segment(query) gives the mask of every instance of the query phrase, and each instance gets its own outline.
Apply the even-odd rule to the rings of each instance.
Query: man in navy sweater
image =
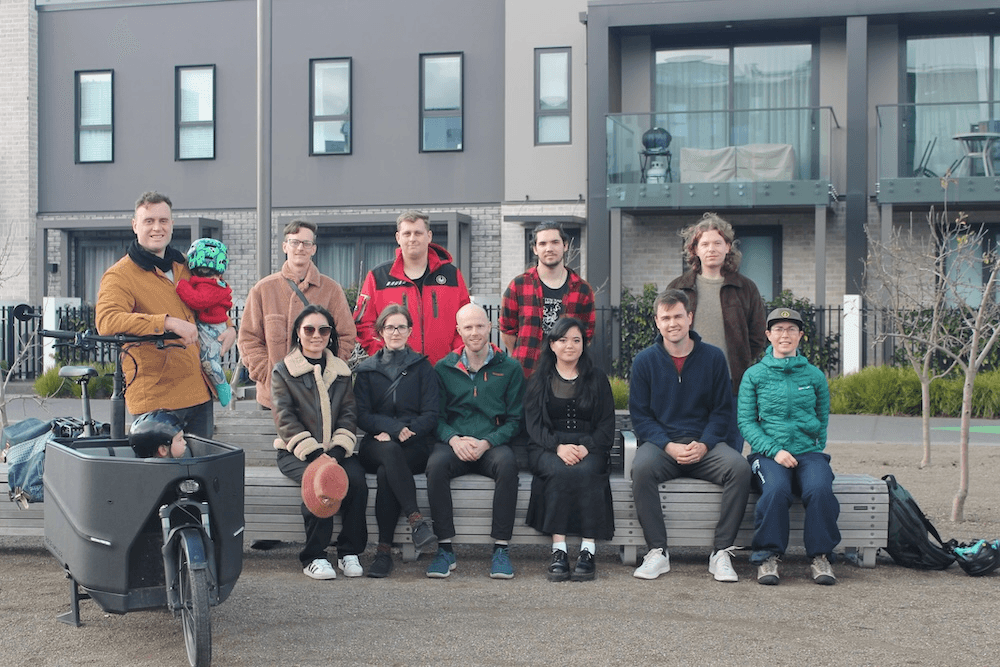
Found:
[[[704,480],[723,486],[720,518],[716,527],[713,552],[709,561],[709,571],[717,581],[736,582],[738,577],[730,561],[749,494],[751,474],[747,461],[726,443],[732,437],[733,409],[732,384],[726,360],[721,350],[704,342],[691,328],[693,317],[687,296],[681,290],[667,289],[654,302],[655,324],[660,333],[653,344],[634,357],[630,382],[630,410],[634,429],[640,444],[632,466],[632,484],[637,513],[649,551],[633,576],[651,580],[669,571],[666,528],[661,508],[658,486],[663,482],[683,475]]]

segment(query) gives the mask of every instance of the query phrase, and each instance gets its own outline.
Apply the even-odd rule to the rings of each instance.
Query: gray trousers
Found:
[[[724,549],[734,545],[745,511],[750,490],[751,472],[748,462],[731,447],[721,442],[711,449],[702,460],[695,464],[680,465],[661,448],[650,442],[644,442],[637,450],[632,469],[632,489],[638,517],[649,549],[667,548],[667,534],[659,496],[659,485],[666,481],[684,476],[705,480],[723,487],[720,516],[715,532],[714,550]]]

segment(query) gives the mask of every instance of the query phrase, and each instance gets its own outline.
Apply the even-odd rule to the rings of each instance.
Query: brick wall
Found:
[[[34,244],[33,224],[37,203],[37,18],[33,0],[3,0],[0,4],[0,109],[4,109],[4,118],[0,126],[0,244],[0,301],[26,301],[41,294],[40,286],[32,286],[31,279],[37,258],[31,250]]]

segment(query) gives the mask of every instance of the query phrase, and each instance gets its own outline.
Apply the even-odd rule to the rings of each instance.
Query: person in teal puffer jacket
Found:
[[[758,566],[758,584],[778,585],[778,561],[788,547],[789,509],[795,495],[800,495],[805,508],[804,539],[807,555],[812,559],[811,572],[815,583],[829,585],[837,583],[831,567],[840,535],[838,525],[839,503],[832,490],[833,475],[829,455],[825,453],[830,401],[827,381],[823,373],[796,352],[803,335],[801,314],[793,310],[779,307],[768,314],[766,335],[771,344],[760,362],[748,369],[740,386],[738,404],[738,422],[740,430],[751,447],[750,461],[754,488],[761,494],[755,509],[755,530],[750,561]]]

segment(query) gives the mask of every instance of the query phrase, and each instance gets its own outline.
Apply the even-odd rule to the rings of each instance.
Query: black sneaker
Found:
[[[414,546],[417,551],[426,551],[424,550],[436,551],[436,549],[427,549],[436,545],[437,539],[431,527],[431,520],[422,517],[411,525],[411,533]]]
[[[575,567],[572,573],[571,577],[573,581],[590,581],[594,579],[596,574],[596,567],[593,554],[586,550],[581,550]]]
[[[376,552],[375,558],[371,564],[368,571],[367,576],[373,578],[387,578],[394,568],[394,563],[390,552]]]
[[[562,550],[556,550],[552,552],[552,559],[547,571],[548,581],[558,582],[565,581],[570,578],[570,572],[568,562],[568,557],[566,551]]]

